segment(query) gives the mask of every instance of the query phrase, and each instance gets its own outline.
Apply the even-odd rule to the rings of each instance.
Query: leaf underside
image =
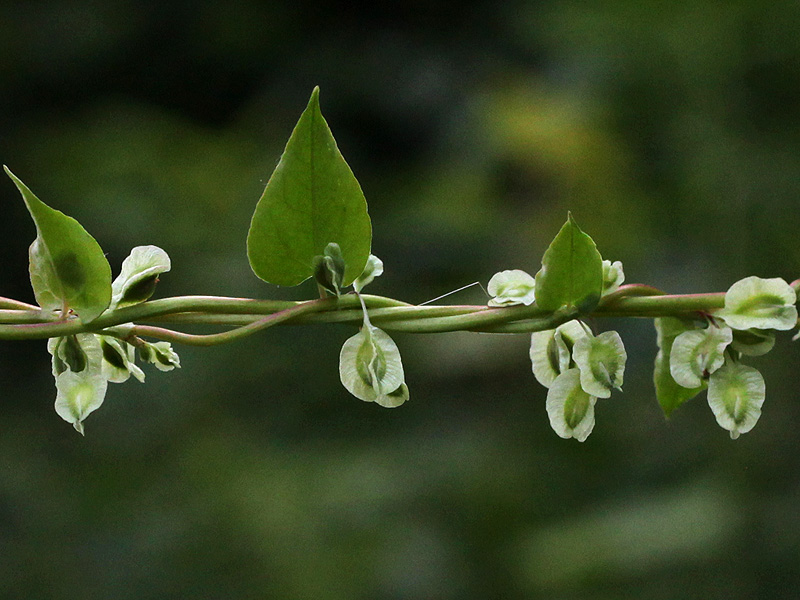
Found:
[[[76,220],[44,204],[27,186],[5,167],[6,172],[16,185],[19,190],[36,226],[37,236],[29,251],[31,282],[37,302],[45,310],[71,309],[85,322],[91,321],[102,313],[109,305],[111,298],[111,269],[99,244]]]

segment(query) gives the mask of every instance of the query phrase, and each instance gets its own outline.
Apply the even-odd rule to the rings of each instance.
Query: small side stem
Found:
[[[129,331],[129,336],[142,337],[151,337],[161,340],[180,344],[198,346],[210,346],[230,342],[253,334],[259,331],[286,321],[294,317],[311,312],[323,310],[335,301],[335,298],[321,298],[293,306],[232,330],[214,334],[190,334],[159,327],[143,325],[134,325]]]

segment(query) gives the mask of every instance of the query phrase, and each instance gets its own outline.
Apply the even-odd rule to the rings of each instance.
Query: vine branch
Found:
[[[182,344],[208,346],[233,341],[275,325],[326,323],[359,324],[363,316],[356,295],[347,295],[301,302],[206,296],[182,296],[153,300],[132,306],[108,311],[89,323],[83,323],[77,318],[62,319],[57,312],[48,313],[35,306],[7,298],[0,299],[0,340],[40,339],[107,330],[114,336],[113,327],[129,323],[146,322],[155,325],[135,325],[130,333]],[[721,309],[724,305],[724,293],[668,295],[650,286],[630,284],[603,298],[595,310],[581,315],[575,310],[545,311],[535,305],[496,308],[473,305],[417,306],[388,297],[364,295],[370,319],[384,329],[413,333],[464,331],[492,333],[526,333],[550,329],[577,316],[590,317],[686,317]],[[214,325],[232,328],[224,332],[208,334],[191,334],[164,328],[165,324],[184,325]]]

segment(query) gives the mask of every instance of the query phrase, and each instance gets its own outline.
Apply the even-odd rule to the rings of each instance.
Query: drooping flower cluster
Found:
[[[597,398],[609,398],[613,389],[621,390],[627,357],[622,340],[616,331],[608,331],[595,336],[585,324],[578,320],[571,320],[555,329],[532,333],[530,355],[534,375],[539,383],[548,388],[546,407],[552,428],[562,439],[574,438],[580,441],[585,441],[593,429],[595,421],[594,409]]]
[[[180,366],[180,360],[167,341],[151,343],[136,339],[137,348],[122,336],[126,327],[117,327],[114,331],[122,337],[90,333],[86,333],[49,339],[47,347],[52,357],[52,369],[57,390],[55,405],[56,413],[83,435],[85,418],[101,406],[104,400],[108,382],[120,383],[128,380],[132,374],[139,382],[144,382],[145,374],[135,363],[136,349],[142,362],[151,363],[162,371],[168,371]],[[159,275],[170,270],[170,261],[166,252],[155,246],[135,247],[123,263],[121,272],[112,285],[112,298],[109,310],[146,301],[153,294]]]
[[[709,405],[719,425],[730,432],[731,438],[735,439],[752,429],[760,417],[765,395],[765,382],[759,371],[741,363],[742,358],[766,354],[774,346],[775,336],[773,330],[791,330],[797,323],[796,293],[790,285],[780,278],[764,279],[752,276],[741,280],[730,287],[725,296],[724,308],[702,322],[684,321],[673,318],[656,319],[659,353],[656,359],[655,384],[660,396],[675,399],[668,405],[663,405],[667,413],[707,388]],[[668,389],[675,384],[684,389]]]
[[[593,429],[595,422],[595,404],[599,398],[609,398],[613,389],[621,390],[627,356],[621,338],[616,331],[608,331],[595,336],[587,325],[575,318],[554,329],[532,333],[530,355],[534,377],[548,389],[546,408],[551,426],[560,437],[585,441]],[[499,272],[489,281],[488,292],[492,297],[489,306],[531,305],[536,299],[536,279],[520,269]],[[625,281],[621,262],[602,261],[598,258],[598,268],[602,263],[602,295],[613,293]]]

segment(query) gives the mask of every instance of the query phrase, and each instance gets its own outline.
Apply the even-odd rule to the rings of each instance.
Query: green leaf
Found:
[[[94,238],[74,219],[46,205],[33,194],[29,188],[7,168],[3,167],[19,190],[36,226],[37,236],[29,250],[31,282],[37,302],[45,310],[71,309],[85,322],[89,322],[101,314],[109,305],[111,298],[111,270],[101,248]]]
[[[713,373],[725,363],[724,351],[730,344],[732,340],[732,330],[727,327],[719,328],[714,326],[710,326],[705,329],[697,329],[680,333],[675,339],[672,346],[670,361],[670,371],[674,380],[681,386],[692,389],[699,387]]]
[[[254,212],[247,240],[250,265],[256,275],[267,282],[285,286],[296,285],[313,275],[315,257],[323,254],[325,247],[332,242],[338,244],[347,267],[342,286],[349,286],[362,272],[371,250],[371,225],[364,196],[359,184],[340,152],[319,107],[319,89],[315,88],[306,109],[301,116]]]
[[[568,219],[546,251],[542,261],[542,268],[535,277],[535,287],[536,304],[541,308],[548,311],[554,311],[563,307],[576,308],[584,312],[590,311],[598,304],[603,288],[603,268],[602,259],[593,240],[579,228],[569,213]]]
[[[112,308],[119,308],[143,302],[149,299],[155,290],[159,275],[170,270],[171,262],[166,252],[159,247],[150,245],[134,247],[130,254],[123,262],[120,273],[112,285]]]
[[[392,408],[398,406],[408,399],[408,390],[404,387],[404,373],[399,351],[393,340],[381,329],[365,324],[358,333],[347,340],[343,346],[340,355],[340,379],[345,388],[356,397],[367,402],[375,402],[383,407]]]
[[[657,399],[666,417],[670,416],[673,411],[685,402],[693,398],[707,386],[705,381],[698,387],[690,389],[679,385],[673,378],[670,371],[671,350],[676,337],[682,333],[693,329],[694,325],[679,319],[668,317],[654,319],[657,335],[657,342],[659,349],[655,360],[654,373],[654,381]]]
[[[581,386],[588,394],[601,398],[610,398],[612,388],[621,389],[627,357],[621,337],[616,331],[607,331],[595,337],[586,336],[576,341],[573,350],[573,358],[580,371]]]
[[[487,287],[488,293],[493,297],[487,305],[494,307],[509,306],[522,304],[527,306],[532,304],[535,300],[535,278],[524,271],[520,270],[507,270],[496,273],[490,280]]]
[[[726,292],[724,309],[718,313],[725,321],[728,326],[736,330],[762,329],[790,330],[797,324],[798,314],[796,306],[797,299],[795,290],[782,278],[763,279],[752,275],[735,283]]]
[[[594,408],[597,398],[586,393],[581,386],[579,369],[573,368],[560,374],[553,383],[548,392],[546,402],[546,408],[551,426],[558,435],[565,439],[574,438],[581,442],[585,441],[593,429],[595,423]]]
[[[750,431],[755,425],[761,414],[761,410],[765,397],[765,385],[762,375],[755,369],[748,366],[727,361],[725,365],[712,374],[709,381],[708,402],[719,425],[730,432],[730,437],[735,440],[740,434]]]

